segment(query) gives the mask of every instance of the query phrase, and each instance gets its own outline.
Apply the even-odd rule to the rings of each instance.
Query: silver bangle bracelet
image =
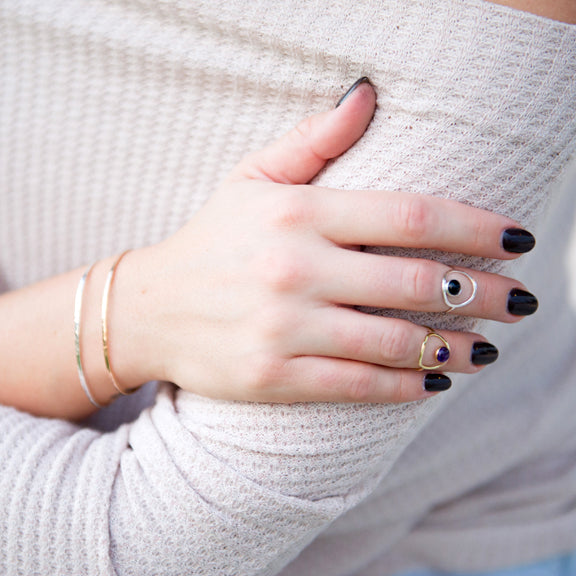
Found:
[[[93,263],[84,273],[79,281],[75,296],[74,319],[74,329],[75,349],[76,361],[79,379],[82,387],[91,404],[97,408],[103,408],[104,406],[97,402],[93,396],[88,385],[83,369],[80,344],[81,340],[81,323],[82,313],[83,295],[86,282],[89,275],[94,266]]]

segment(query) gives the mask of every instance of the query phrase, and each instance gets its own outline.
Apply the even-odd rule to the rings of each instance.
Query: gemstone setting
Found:
[[[423,326],[429,330],[423,341],[421,346],[418,364],[420,370],[433,370],[442,366],[447,362],[450,357],[450,346],[447,340],[441,335],[433,331],[433,329],[427,326]],[[428,353],[428,358],[432,357],[435,363],[435,364],[425,364],[426,346],[434,338],[437,344]]]
[[[457,280],[453,279],[449,281],[447,290],[450,295],[455,296],[459,295],[461,291],[461,283]]]
[[[442,346],[436,350],[435,356],[437,361],[442,364],[446,363],[450,357],[450,351],[447,346]]]
[[[475,299],[478,288],[477,282],[468,274],[460,270],[449,270],[442,279],[442,293],[443,299],[448,308],[447,312],[463,307],[469,304]]]

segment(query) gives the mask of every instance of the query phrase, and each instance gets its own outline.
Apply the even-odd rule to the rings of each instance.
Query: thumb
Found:
[[[353,84],[337,105],[335,109],[306,118],[294,129],[264,149],[246,156],[236,167],[230,176],[233,180],[246,178],[251,179],[269,180],[277,183],[294,184],[306,184],[321,170],[328,160],[337,157],[346,151],[363,135],[373,116],[376,100],[374,89],[367,78],[363,77]]]

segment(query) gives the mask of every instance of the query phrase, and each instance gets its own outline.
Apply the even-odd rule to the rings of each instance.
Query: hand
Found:
[[[429,330],[403,320],[370,316],[351,308],[358,305],[440,312],[448,310],[442,291],[443,277],[459,280],[462,300],[473,287],[467,276],[434,261],[388,257],[358,252],[359,245],[380,245],[435,249],[490,258],[509,259],[519,256],[504,249],[519,225],[510,219],[451,201],[425,196],[379,191],[328,190],[307,184],[329,160],[342,154],[364,134],[375,108],[375,94],[370,84],[363,83],[336,109],[311,117],[271,146],[244,159],[187,226],[162,243],[127,255],[122,276],[134,278],[129,284],[118,279],[118,301],[130,302],[130,313],[116,322],[118,333],[130,331],[132,337],[115,337],[114,361],[118,378],[162,379],[204,396],[240,400],[274,402],[318,401],[403,402],[421,399],[449,385],[449,378],[418,371],[419,361],[432,366],[441,340],[429,337],[422,359],[420,350]],[[507,306],[511,291],[525,288],[514,280],[497,275],[461,269],[478,284],[475,300],[452,313],[509,322],[520,320]],[[473,373],[498,354],[477,334],[442,331],[441,335],[450,345],[450,358],[442,368],[451,371]],[[530,294],[522,314],[534,312],[537,303]],[[530,243],[531,235],[520,231],[520,238]]]

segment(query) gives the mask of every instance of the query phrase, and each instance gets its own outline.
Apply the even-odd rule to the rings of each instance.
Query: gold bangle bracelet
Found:
[[[111,366],[109,352],[108,325],[108,307],[111,288],[117,267],[122,259],[130,250],[127,250],[119,255],[112,265],[108,273],[103,291],[101,315],[102,333],[102,341],[105,364],[107,372],[116,390],[123,395],[128,395],[136,391],[138,387],[133,389],[127,390],[121,387],[114,375]]]
[[[84,288],[90,273],[94,267],[93,263],[83,274],[78,284],[75,297],[74,318],[74,329],[75,351],[76,361],[79,379],[82,387],[91,404],[97,408],[102,408],[105,406],[96,401],[88,385],[83,368],[81,349],[81,331],[82,311]]]

